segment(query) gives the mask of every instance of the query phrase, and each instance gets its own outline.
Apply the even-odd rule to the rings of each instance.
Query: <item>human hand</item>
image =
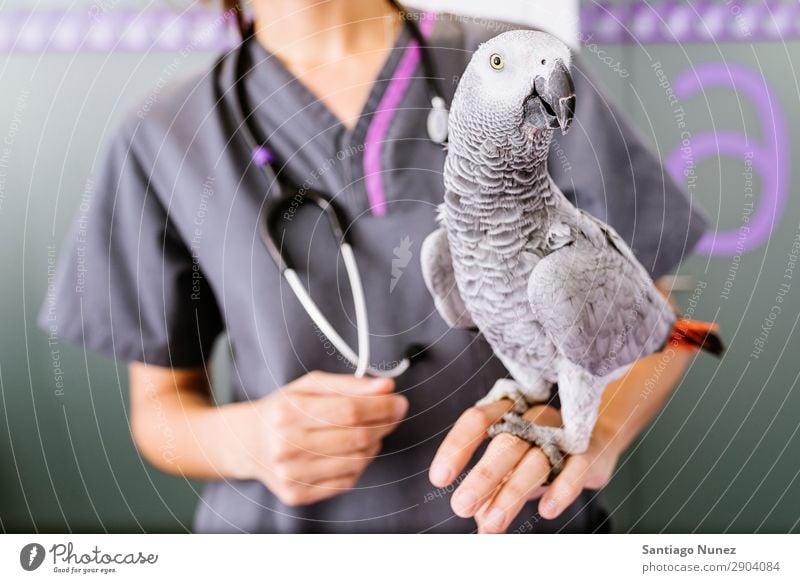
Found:
[[[288,505],[306,505],[337,495],[352,488],[366,467],[379,452],[382,438],[395,429],[407,412],[408,402],[404,396],[393,394],[394,382],[390,379],[365,379],[347,375],[311,372],[257,402],[251,413],[251,421],[257,429],[254,441],[257,445],[250,457],[248,475],[259,480],[282,502]]]
[[[549,476],[550,466],[548,459],[540,449],[510,434],[499,434],[492,440],[483,456],[454,492],[450,503],[454,512],[461,517],[474,517],[481,533],[503,533],[529,500],[540,498],[538,510],[543,519],[555,519],[580,495],[583,489],[599,489],[607,484],[616,466],[620,453],[613,445],[613,433],[598,421],[586,453],[568,456],[562,471],[550,485],[544,485]],[[454,425],[437,452],[431,465],[430,480],[435,487],[443,487],[453,482],[471,458],[478,446],[487,436],[487,430],[512,406],[508,400],[468,409]],[[557,410],[548,406],[535,406],[523,415],[527,419],[540,425],[561,426],[561,417]]]

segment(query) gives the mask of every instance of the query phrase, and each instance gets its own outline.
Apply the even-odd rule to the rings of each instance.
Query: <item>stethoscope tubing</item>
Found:
[[[263,141],[258,139],[252,116],[247,112],[243,81],[246,74],[242,69],[242,55],[245,45],[252,35],[242,27],[242,44],[237,50],[235,66],[237,77],[233,101],[235,119],[241,120],[238,133],[243,136],[253,156],[252,162],[260,168],[268,182],[271,191],[265,199],[258,227],[259,236],[279,270],[303,308],[313,322],[343,357],[355,367],[354,376],[361,377],[395,378],[407,371],[411,363],[411,355],[407,354],[394,367],[380,370],[370,364],[370,351],[368,313],[362,281],[353,249],[342,226],[334,201],[315,191],[305,191],[304,196],[316,204],[326,216],[341,253],[352,295],[356,319],[358,349],[354,350],[339,334],[311,297],[297,272],[292,266],[272,232],[272,228],[280,214],[281,206],[286,200],[275,170],[269,162],[258,164],[255,159],[257,153],[266,151]],[[446,110],[446,103],[436,84],[437,80],[432,61],[427,53],[424,36],[418,26],[409,19],[405,20],[421,50],[423,64],[427,70],[426,78],[432,97],[432,107]],[[389,0],[399,11],[406,11],[405,7],[397,0]]]

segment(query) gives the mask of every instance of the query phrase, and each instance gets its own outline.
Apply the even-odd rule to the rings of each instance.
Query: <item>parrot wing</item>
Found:
[[[543,258],[532,271],[528,284],[528,298],[534,313],[555,345],[568,359],[596,376],[605,376],[661,349],[668,337],[676,319],[675,312],[667,301],[657,290],[647,272],[636,259],[629,247],[612,228],[581,211],[574,241]]]
[[[450,327],[459,328],[475,328],[474,323],[466,308],[457,286],[446,232],[443,228],[439,228],[428,236],[423,243],[421,250],[421,264],[423,277],[427,287],[433,297],[437,310]]]

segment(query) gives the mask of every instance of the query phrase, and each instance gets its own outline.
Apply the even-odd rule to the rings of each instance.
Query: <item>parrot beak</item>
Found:
[[[565,134],[573,120],[576,102],[574,86],[569,71],[559,59],[548,77],[539,76],[535,78],[533,91],[524,104],[526,123],[540,130],[560,128]]]

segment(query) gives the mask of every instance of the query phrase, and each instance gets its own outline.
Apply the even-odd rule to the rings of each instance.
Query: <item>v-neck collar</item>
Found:
[[[341,149],[362,141],[377,108],[411,39],[409,28],[404,25],[400,29],[377,76],[373,81],[369,92],[355,125],[351,129],[304,83],[292,73],[280,59],[254,38],[250,42],[250,54],[254,80],[266,91],[265,99],[274,92],[290,92],[291,99],[297,104],[298,115],[292,120],[302,124],[309,138],[318,135],[321,131],[332,132],[336,135],[337,148]]]
[[[395,42],[371,87],[355,126],[351,130],[309,89],[285,67],[280,60],[252,37],[243,47],[252,111],[262,125],[262,133],[267,142],[290,144],[290,149],[278,153],[277,158],[283,162],[281,169],[285,176],[292,176],[297,184],[305,184],[309,177],[342,205],[342,209],[359,216],[365,211],[378,218],[388,213],[383,154],[386,139],[401,103],[414,83],[419,79],[415,74],[421,58],[421,50],[409,25],[405,23],[396,36]],[[421,12],[419,19],[423,36],[430,36],[436,22],[435,13]],[[327,171],[335,165],[336,172]]]

